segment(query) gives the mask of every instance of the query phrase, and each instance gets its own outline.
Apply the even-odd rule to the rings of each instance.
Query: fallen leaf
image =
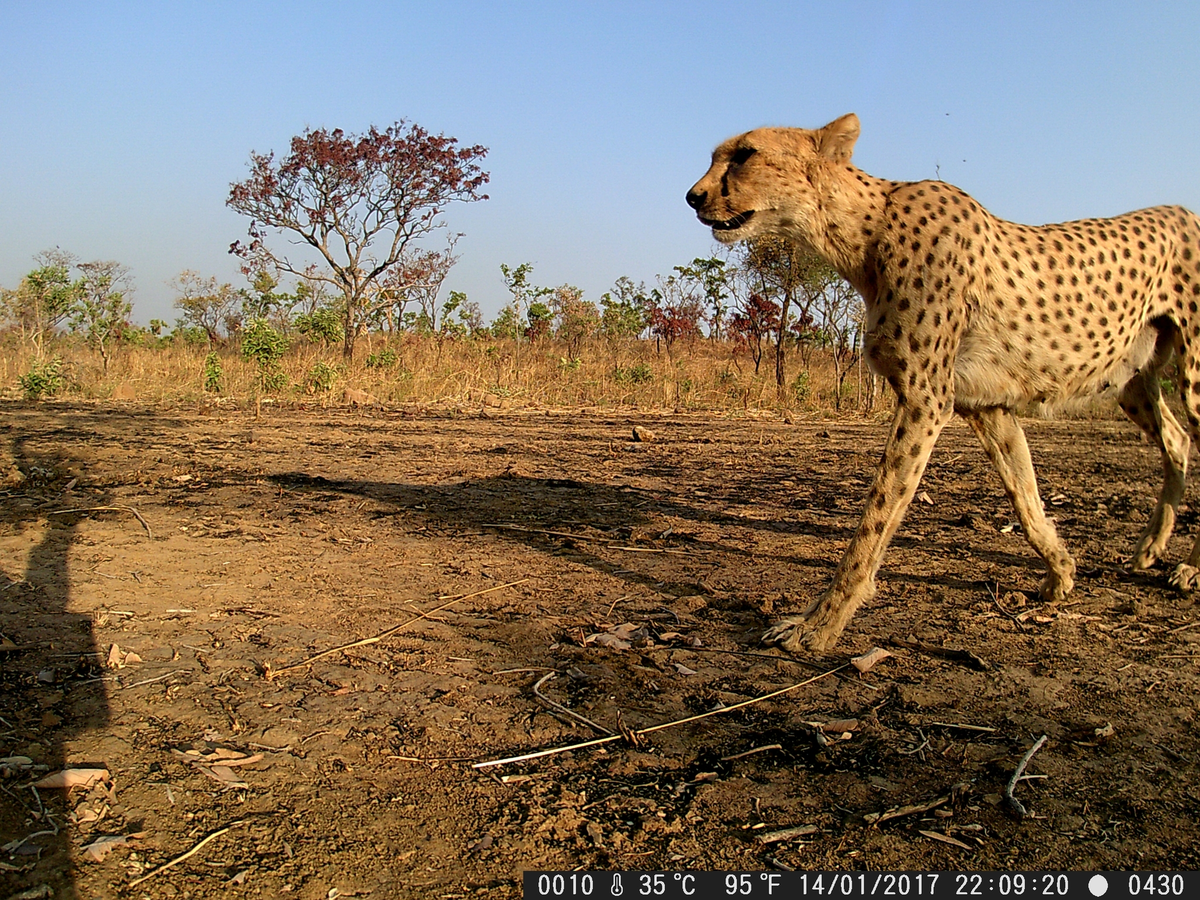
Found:
[[[928,838],[955,846],[965,850],[974,850],[971,846],[952,837],[951,836],[931,831],[920,830],[919,833]]]
[[[630,641],[637,639],[649,637],[646,629],[630,623],[624,623],[607,629],[608,633],[613,635],[620,639]]]
[[[143,837],[146,832],[138,832],[125,835],[102,836],[83,848],[84,855],[89,859],[96,862],[101,862],[113,849],[125,845],[128,841]]]
[[[585,644],[591,643],[617,650],[626,650],[630,649],[632,645],[630,643],[610,634],[593,634],[585,637]]]
[[[681,663],[675,663],[674,666],[679,674],[686,676],[696,675],[697,671],[692,669]]]
[[[65,769],[46,776],[33,785],[39,788],[65,788],[69,790],[76,787],[88,787],[97,782],[109,778],[109,773],[107,769],[95,768],[81,768],[77,769]]]
[[[861,673],[865,673],[881,661],[891,656],[890,652],[878,647],[876,647],[865,654],[852,658],[850,663]]]

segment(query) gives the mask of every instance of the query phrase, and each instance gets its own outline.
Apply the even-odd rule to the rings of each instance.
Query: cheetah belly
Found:
[[[994,330],[968,329],[961,341],[954,364],[955,406],[961,409],[977,409],[990,407],[1021,408],[1036,404],[1051,404],[1119,389],[1139,369],[1146,365],[1153,355],[1158,334],[1157,329],[1149,325],[1131,335],[1123,347],[1110,348],[1087,344],[1078,351],[1065,352],[1049,346],[1035,346],[1001,337]]]

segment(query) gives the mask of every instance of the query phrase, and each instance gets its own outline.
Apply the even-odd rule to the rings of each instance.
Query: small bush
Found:
[[[184,345],[191,346],[209,345],[209,335],[204,329],[196,326],[186,326],[180,325],[175,328],[169,337],[172,342],[177,342]]]
[[[246,326],[242,334],[241,350],[243,358],[256,361],[262,370],[269,370],[278,365],[288,347],[287,339],[277,331],[264,319],[254,319]]]
[[[280,392],[286,389],[288,385],[288,379],[286,374],[280,370],[264,372],[261,377],[263,389],[268,392]]]
[[[648,383],[653,380],[653,373],[650,366],[644,362],[628,368],[617,368],[614,374],[614,379],[618,384],[627,385],[638,385]]]
[[[811,395],[811,391],[810,376],[808,371],[804,370],[799,373],[793,381],[791,387],[793,395],[798,403],[802,404],[808,401]]]
[[[304,314],[294,317],[293,324],[297,331],[311,341],[332,344],[344,341],[344,329],[340,316],[336,311],[326,308],[320,308],[309,314]]]
[[[222,389],[223,371],[219,355],[213,350],[205,357],[203,374],[204,382],[204,391],[210,393],[220,393]]]
[[[48,360],[35,362],[31,368],[26,374],[19,377],[19,382],[24,392],[26,399],[36,400],[46,396],[54,396],[62,392],[66,387],[66,379],[63,360],[57,355]]]
[[[305,390],[310,393],[326,393],[331,390],[338,376],[338,370],[324,361],[318,360],[311,367],[306,374],[304,384]]]
[[[399,356],[395,351],[390,348],[385,348],[378,353],[369,354],[365,362],[367,368],[389,368],[397,364],[399,360]]]

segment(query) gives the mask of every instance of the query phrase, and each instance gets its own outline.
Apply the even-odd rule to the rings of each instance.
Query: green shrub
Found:
[[[189,326],[179,325],[174,329],[169,337],[171,341],[190,346],[209,345],[209,335],[204,329],[196,326]]]
[[[653,374],[650,366],[644,362],[628,368],[617,368],[614,374],[614,379],[618,384],[627,385],[637,385],[652,382]]]
[[[324,361],[318,360],[311,367],[305,376],[304,387],[309,393],[326,393],[331,390],[338,376],[338,369]]]
[[[280,370],[265,372],[261,374],[261,381],[263,389],[268,392],[279,392],[285,390],[288,385],[288,379],[286,374]]]
[[[205,357],[203,374],[204,382],[204,391],[211,393],[220,393],[222,389],[223,371],[219,355],[213,350]]]
[[[314,342],[323,342],[327,345],[343,341],[344,337],[344,330],[341,318],[336,311],[326,308],[320,308],[309,314],[303,314],[294,318],[293,323],[298,332]]]
[[[287,350],[288,344],[286,337],[278,332],[264,319],[253,319],[242,332],[241,352],[244,359],[256,361],[264,372],[275,368]]]
[[[804,370],[799,373],[793,381],[791,387],[793,395],[798,403],[804,404],[810,398],[811,392],[810,376],[808,371]]]
[[[397,364],[399,360],[399,356],[395,351],[390,348],[385,348],[378,353],[369,354],[365,363],[368,368],[389,368]]]
[[[47,396],[54,396],[62,392],[66,387],[66,378],[63,360],[57,355],[48,360],[37,361],[26,374],[19,377],[19,382],[26,398],[35,400]]]

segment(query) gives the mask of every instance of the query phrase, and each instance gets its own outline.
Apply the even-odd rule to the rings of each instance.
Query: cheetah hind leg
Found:
[[[1186,405],[1185,408],[1191,437],[1200,444],[1200,393],[1196,390],[1200,382],[1200,358],[1193,349],[1184,345],[1179,347],[1176,365],[1180,372],[1180,394]],[[1200,586],[1200,536],[1198,536],[1186,562],[1177,566],[1168,581],[1171,585],[1183,591],[1190,591]],[[1187,459],[1187,446],[1185,442],[1182,458]]]
[[[1168,408],[1159,389],[1158,365],[1152,363],[1149,367],[1136,373],[1122,389],[1119,399],[1122,409],[1143,431],[1152,444],[1157,445],[1160,451],[1163,476],[1163,484],[1156,507],[1145,529],[1136,544],[1129,567],[1136,572],[1150,568],[1161,558],[1175,525],[1178,509],[1183,497],[1190,444],[1187,434]],[[1179,587],[1196,582],[1197,572],[1193,566],[1180,566],[1171,577],[1171,583]],[[1184,569],[1191,569],[1191,574],[1180,572]],[[1159,355],[1165,355],[1160,348]]]

